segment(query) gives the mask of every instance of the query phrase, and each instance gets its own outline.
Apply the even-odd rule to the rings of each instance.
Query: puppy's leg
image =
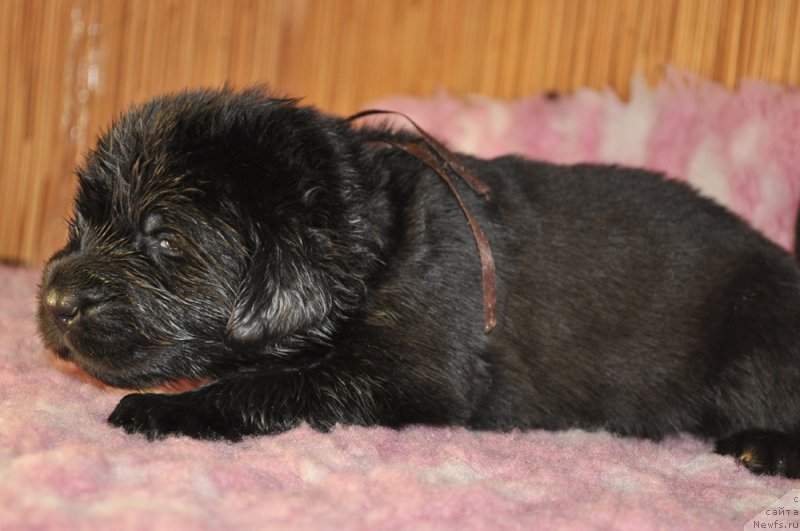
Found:
[[[369,375],[350,360],[304,370],[280,371],[255,370],[230,376],[196,390],[174,395],[152,394],[132,394],[123,398],[108,419],[111,424],[123,428],[129,433],[141,433],[152,439],[164,437],[171,434],[186,435],[197,438],[238,440],[247,435],[281,433],[305,421],[317,430],[327,430],[337,423],[370,425],[378,423],[392,425],[392,408],[387,407],[387,384]]]
[[[800,437],[776,431],[756,430],[747,430],[717,441],[715,451],[720,454],[733,456],[738,461],[754,473],[785,476],[791,478],[800,478]]]

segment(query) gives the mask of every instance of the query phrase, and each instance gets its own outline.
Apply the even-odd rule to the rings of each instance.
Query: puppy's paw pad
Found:
[[[793,478],[800,478],[800,438],[782,432],[759,430],[751,430],[737,433],[717,442],[715,450],[719,454],[732,456],[740,463],[753,472],[759,474],[777,475]]]

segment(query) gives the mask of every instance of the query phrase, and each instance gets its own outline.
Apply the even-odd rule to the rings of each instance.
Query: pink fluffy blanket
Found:
[[[34,323],[37,271],[0,266],[0,529],[279,529],[604,528],[625,529],[680,528],[743,528],[754,517],[775,521],[763,510],[800,484],[788,480],[752,476],[729,459],[712,454],[709,442],[681,435],[659,443],[619,438],[606,433],[566,432],[476,433],[456,428],[411,427],[400,431],[378,428],[340,427],[325,435],[303,427],[282,435],[252,439],[236,444],[175,438],[153,443],[108,427],[104,421],[122,393],[100,389],[60,368],[43,351]],[[487,156],[511,152],[559,162],[591,161],[620,162],[661,170],[674,177],[683,177],[741,214],[779,244],[790,247],[800,184],[800,92],[751,82],[734,94],[715,85],[675,75],[653,90],[634,80],[631,101],[623,103],[611,92],[582,91],[557,98],[533,97],[507,103],[476,97],[461,99],[442,94],[428,99],[394,99],[375,105],[404,111],[455,148]]]

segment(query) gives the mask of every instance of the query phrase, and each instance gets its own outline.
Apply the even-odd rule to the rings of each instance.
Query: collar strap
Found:
[[[421,136],[421,142],[398,143],[388,139],[380,139],[375,141],[385,143],[403,151],[416,158],[435,171],[447,185],[455,197],[470,226],[480,257],[482,276],[484,323],[484,332],[488,334],[496,325],[496,269],[491,247],[486,236],[464,202],[452,179],[451,174],[458,176],[476,193],[483,196],[486,200],[490,200],[490,188],[464,165],[450,150],[424,130],[408,116],[400,112],[384,110],[365,110],[347,117],[345,122],[352,122],[369,115],[390,114],[399,115],[407,120]]]

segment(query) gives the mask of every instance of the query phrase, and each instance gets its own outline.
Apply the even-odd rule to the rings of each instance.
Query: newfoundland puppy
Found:
[[[111,424],[153,439],[175,434],[212,439],[279,433],[304,422],[321,431],[340,424],[399,426],[417,423],[487,430],[584,428],[657,439],[680,430],[716,439],[718,452],[732,455],[753,471],[798,477],[800,468],[800,274],[793,258],[728,211],[682,184],[643,170],[594,165],[559,166],[508,156],[488,161],[451,153],[423,131],[403,132],[324,114],[258,89],[187,92],[157,98],[118,117],[78,169],[79,183],[67,245],[52,257],[42,275],[38,322],[47,347],[108,385],[143,390],[182,379],[204,382],[181,394],[136,393],[124,397],[109,418]]]

